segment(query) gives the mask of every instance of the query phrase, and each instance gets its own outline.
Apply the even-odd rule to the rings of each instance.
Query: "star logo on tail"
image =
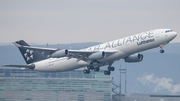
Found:
[[[27,48],[25,55],[24,53],[24,57],[26,58],[26,62],[27,61],[33,60],[33,51],[28,49]]]

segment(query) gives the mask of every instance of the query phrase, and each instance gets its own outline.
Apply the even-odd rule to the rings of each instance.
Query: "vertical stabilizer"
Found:
[[[20,47],[18,47],[23,57],[27,64],[31,64],[31,63],[46,59],[46,57],[45,57],[41,54],[39,52],[28,49],[24,49]],[[16,43],[23,46],[30,46],[23,40],[18,41],[14,42]]]

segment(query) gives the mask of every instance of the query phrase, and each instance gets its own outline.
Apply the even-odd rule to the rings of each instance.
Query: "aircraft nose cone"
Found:
[[[175,32],[174,34],[175,38],[177,36],[177,32]]]
[[[172,32],[171,34],[170,32],[171,39],[173,39],[177,36],[177,32]]]
[[[177,36],[177,32],[173,32],[172,35],[174,38]]]

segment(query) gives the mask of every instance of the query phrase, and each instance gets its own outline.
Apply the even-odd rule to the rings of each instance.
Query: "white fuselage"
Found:
[[[158,47],[161,45],[165,45],[175,38],[177,34],[176,32],[166,32],[167,30],[171,30],[169,29],[156,29],[158,30],[153,30],[145,32],[135,35],[120,39],[105,43],[90,47],[81,50],[86,51],[104,51],[104,50],[108,51],[118,50],[118,52],[99,60],[98,61],[102,63],[101,66],[106,65],[109,63],[111,63],[117,60],[119,60],[135,53]],[[35,64],[35,69],[33,69],[37,71],[56,72],[60,72],[67,71],[84,67],[89,65],[89,62],[88,62],[74,58],[63,57],[61,58],[51,58],[34,63],[32,64]]]

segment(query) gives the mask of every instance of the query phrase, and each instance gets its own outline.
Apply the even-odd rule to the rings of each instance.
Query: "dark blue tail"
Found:
[[[27,64],[29,64],[42,60],[46,59],[46,57],[45,57],[37,51],[26,49],[19,47],[18,47],[23,57]],[[30,46],[23,40],[21,40],[19,41],[14,42],[20,45],[27,46]]]

